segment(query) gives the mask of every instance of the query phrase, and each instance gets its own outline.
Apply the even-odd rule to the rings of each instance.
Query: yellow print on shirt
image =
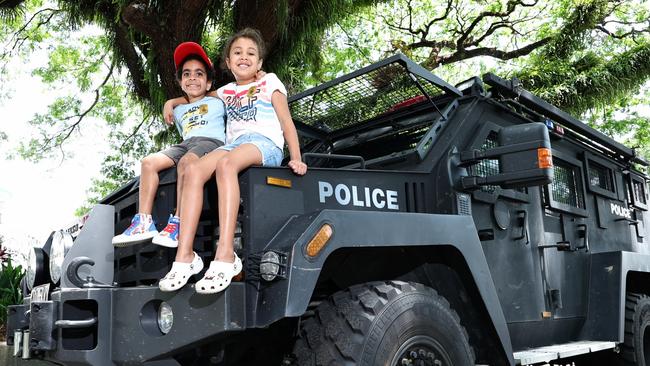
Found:
[[[191,108],[184,113],[182,117],[183,125],[183,136],[190,132],[194,128],[207,125],[207,121],[202,119],[202,116],[208,114],[208,104],[200,104],[202,105],[195,106]]]

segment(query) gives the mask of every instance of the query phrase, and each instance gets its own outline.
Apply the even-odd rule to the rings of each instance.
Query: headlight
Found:
[[[280,268],[280,258],[277,253],[272,251],[268,251],[263,254],[261,258],[260,267],[260,273],[262,278],[267,281],[272,281],[278,275]]]
[[[34,287],[34,285],[36,274],[37,260],[36,256],[36,252],[35,252],[37,248],[31,248],[33,249],[29,252],[28,261],[28,266],[26,275],[27,279],[27,285],[30,290]]]
[[[33,247],[29,254],[29,263],[27,271],[27,287],[31,290],[36,286],[49,282],[47,268],[47,256],[43,249],[37,247]]]
[[[56,231],[53,236],[50,252],[49,265],[50,274],[53,283],[58,284],[60,280],[62,272],[62,267],[65,256],[73,244],[73,239],[69,233],[61,231]]]
[[[173,325],[173,312],[171,306],[165,302],[161,302],[160,306],[158,310],[158,315],[157,320],[159,329],[163,334],[167,334],[171,329]]]

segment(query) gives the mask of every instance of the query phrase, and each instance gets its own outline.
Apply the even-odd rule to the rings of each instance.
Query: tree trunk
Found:
[[[173,54],[176,46],[181,42],[190,41],[200,43],[206,20],[208,0],[174,0],[165,2],[157,8],[148,7],[148,2],[142,1],[133,1],[122,9],[122,20],[130,27],[150,39],[149,62],[153,62],[160,79],[160,83],[166,98],[175,97],[181,95],[181,90],[176,80],[176,72],[173,60]]]

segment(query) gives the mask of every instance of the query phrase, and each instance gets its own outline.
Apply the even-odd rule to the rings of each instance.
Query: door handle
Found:
[[[589,243],[588,228],[587,224],[583,223],[584,224],[577,224],[576,226],[578,229],[578,233],[582,236],[584,240],[582,245],[575,248],[577,250],[584,249],[588,252],[590,248],[589,247]]]
[[[528,230],[527,211],[525,210],[519,210],[516,212],[517,216],[517,224],[521,227],[521,231],[519,235],[512,238],[515,240],[520,240],[525,238],[526,239],[526,243],[524,244],[528,245],[529,243]]]

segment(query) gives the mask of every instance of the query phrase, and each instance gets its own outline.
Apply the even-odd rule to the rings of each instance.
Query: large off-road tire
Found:
[[[621,348],[621,357],[624,365],[629,366],[650,366],[650,297],[643,294],[628,293],[626,298],[625,315],[625,327],[624,342]]]
[[[346,290],[338,292],[317,306],[313,315],[303,319],[299,337],[294,347],[295,364],[302,366],[335,365],[380,366],[423,365],[456,366],[474,365],[474,354],[469,344],[467,333],[460,323],[459,317],[446,300],[432,289],[419,284],[392,281],[394,282],[376,282],[353,286]]]

